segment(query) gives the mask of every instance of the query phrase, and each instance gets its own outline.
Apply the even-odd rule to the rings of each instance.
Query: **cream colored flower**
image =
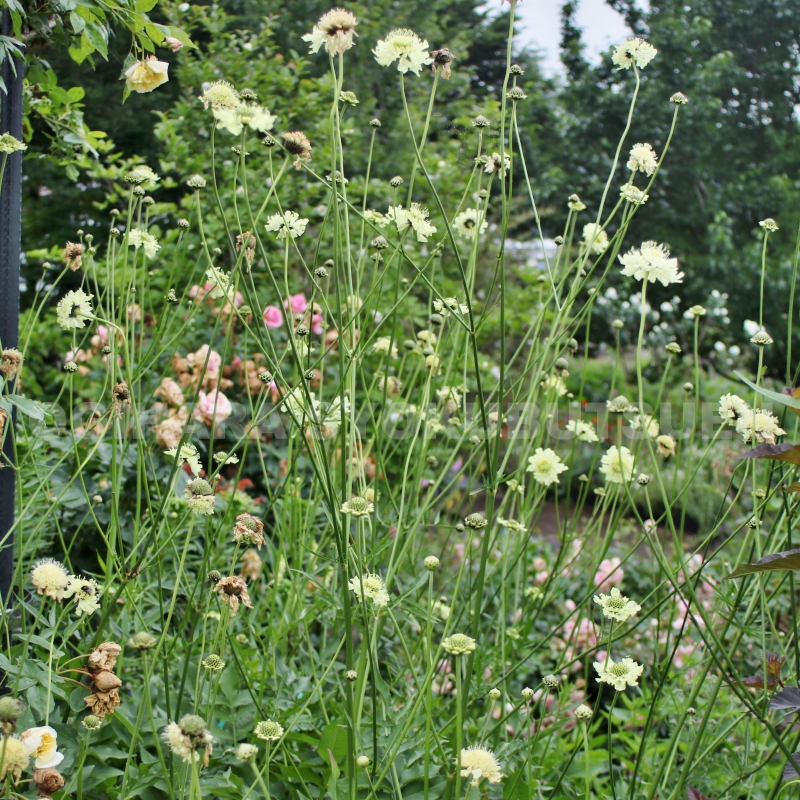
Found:
[[[630,184],[625,184],[620,191],[620,195],[623,200],[639,205],[645,204],[650,197],[645,192]]]
[[[284,734],[284,728],[278,723],[270,719],[268,719],[255,724],[254,734],[259,738],[268,741],[278,741]]]
[[[485,231],[488,226],[488,222],[484,219],[482,211],[478,209],[468,208],[456,217],[453,224],[457,232],[464,238],[474,239]]]
[[[57,317],[58,323],[64,330],[85,328],[86,320],[93,318],[93,310],[90,302],[94,295],[87,295],[82,289],[76,289],[68,292],[57,304]]]
[[[629,449],[624,446],[618,447],[614,445],[610,447],[608,451],[602,456],[600,470],[603,474],[607,482],[622,484],[629,482],[633,479],[634,458]]]
[[[360,576],[356,576],[351,579],[348,584],[350,590],[354,592],[358,599],[362,602],[369,598],[377,608],[385,608],[389,603],[390,597],[381,576],[377,574],[365,574]]]
[[[57,733],[51,726],[42,726],[28,729],[20,735],[20,740],[26,746],[29,756],[35,758],[34,765],[36,769],[43,769],[55,767],[63,761],[64,755],[57,750]]]
[[[59,602],[63,599],[65,591],[69,584],[69,573],[64,565],[52,559],[46,558],[36,562],[31,572],[31,580],[39,595],[44,595]]]
[[[647,143],[637,143],[631,149],[627,166],[633,172],[639,171],[651,176],[655,171],[658,165],[657,156],[651,145]]]
[[[410,227],[415,231],[418,242],[427,242],[429,237],[437,231],[436,227],[431,224],[428,218],[429,214],[428,209],[421,206],[420,203],[412,203],[410,208],[406,209],[401,206],[396,206],[390,207],[386,215],[388,219],[394,221],[398,232],[402,232]]]
[[[242,104],[232,108],[215,109],[213,113],[218,122],[218,127],[226,130],[235,135],[240,135],[245,126],[260,133],[266,133],[272,130],[277,117],[271,114],[269,110],[256,104]]]
[[[632,421],[631,424],[632,429],[638,431],[646,431],[649,438],[653,439],[659,436],[660,430],[660,424],[650,415],[637,414]]]
[[[527,471],[533,473],[533,477],[537,482],[546,486],[559,482],[559,474],[568,469],[566,465],[562,463],[560,457],[550,448],[544,449],[540,447],[536,450],[535,454],[528,459],[528,464]]]
[[[265,226],[267,232],[272,232],[277,233],[277,240],[286,239],[289,235],[293,240],[304,234],[309,220],[306,218],[300,218],[296,212],[292,211],[287,211],[282,214],[278,213],[269,217]]]
[[[187,443],[182,445],[179,453],[177,447],[164,451],[166,455],[178,460],[180,464],[187,463],[195,476],[199,475],[202,469],[202,465],[200,460],[200,456],[196,446]]]
[[[770,412],[760,408],[753,410],[749,409],[736,420],[736,430],[743,438],[744,443],[775,443],[778,436],[785,435],[786,431],[779,426],[777,417]]]
[[[547,393],[553,392],[559,397],[566,395],[568,391],[566,384],[562,377],[557,375],[550,375],[539,384]]]
[[[334,55],[341,54],[354,46],[353,37],[357,35],[354,31],[358,21],[353,14],[341,8],[337,8],[329,11],[321,17],[310,33],[303,35],[302,39],[310,44],[310,52],[317,54],[323,45],[329,54]]]
[[[160,246],[156,237],[144,230],[136,228],[132,228],[128,234],[128,244],[138,250],[142,246],[146,256],[150,259],[155,258]]]
[[[678,271],[678,263],[677,258],[670,258],[670,253],[663,244],[659,244],[653,241],[648,241],[643,243],[640,249],[633,248],[624,255],[619,256],[619,260],[623,265],[622,274],[635,279],[653,283],[657,280],[665,286],[683,281],[684,273]]]
[[[239,105],[240,101],[239,95],[231,84],[223,80],[219,80],[206,85],[203,94],[198,98],[207,110],[210,104],[213,110],[232,109]]]
[[[392,358],[398,358],[399,355],[396,343],[392,341],[392,337],[387,336],[385,337],[379,337],[374,343],[372,347],[373,352],[385,355],[391,355]]]
[[[569,420],[564,428],[574,434],[576,438],[580,441],[591,443],[595,443],[600,440],[593,425],[581,420]]]
[[[0,740],[0,750],[3,754],[2,766],[0,768],[0,780],[4,780],[7,775],[11,775],[15,783],[20,779],[23,770],[27,768],[30,760],[28,747],[18,738],[9,737],[5,737]]]
[[[169,80],[168,72],[169,64],[158,60],[152,55],[144,61],[136,61],[125,71],[126,87],[131,91],[142,93],[150,92]]]
[[[355,496],[341,505],[341,513],[358,517],[367,516],[374,511],[374,505],[363,497]]]
[[[611,589],[610,594],[605,594],[601,593],[593,598],[595,603],[601,606],[603,613],[606,618],[612,619],[620,622],[624,622],[641,610],[641,606],[623,595],[617,587]]]
[[[743,416],[747,414],[750,410],[748,403],[736,395],[730,394],[726,394],[720,398],[719,405],[719,415],[725,422],[734,422]]]
[[[638,680],[643,672],[643,667],[630,658],[624,658],[619,662],[614,662],[609,656],[604,662],[595,661],[593,666],[598,674],[597,682],[602,683],[607,683],[613,686],[618,691],[624,691],[627,686],[638,686]]]
[[[450,654],[456,656],[463,656],[476,650],[476,640],[466,634],[456,633],[443,640],[442,645],[443,649]]]
[[[499,173],[501,177],[505,176],[511,166],[511,159],[509,154],[505,153],[503,157],[496,152],[490,156],[486,156],[484,171],[487,174],[492,174]]]
[[[676,452],[676,440],[670,434],[662,434],[656,438],[656,442],[658,449],[662,456],[667,457],[674,456]]]
[[[492,751],[476,746],[461,750],[461,776],[471,778],[471,786],[478,786],[481,779],[485,779],[492,784],[496,784],[502,781],[501,765]]]
[[[600,227],[597,223],[587,223],[583,229],[583,239],[591,253],[599,255],[603,253],[608,248],[609,240],[607,232]]]
[[[396,29],[389,33],[385,40],[379,40],[373,51],[377,62],[382,66],[387,67],[397,60],[397,70],[404,74],[411,70],[418,76],[423,66],[431,64],[433,60],[428,53],[428,42],[409,29]]]
[[[80,617],[83,613],[88,617],[100,608],[99,597],[99,586],[95,580],[81,576],[70,576],[69,583],[64,593],[65,598],[73,598],[77,604],[76,615]]]
[[[640,69],[645,68],[653,59],[657,53],[657,49],[643,39],[637,37],[628,39],[626,42],[618,46],[612,56],[612,62],[616,65],[618,70],[629,69],[635,64]]]

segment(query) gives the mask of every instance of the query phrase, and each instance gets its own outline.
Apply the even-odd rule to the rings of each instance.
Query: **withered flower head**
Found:
[[[246,582],[242,577],[233,576],[220,579],[214,588],[214,592],[218,593],[222,602],[226,603],[231,608],[231,615],[235,616],[239,610],[240,601],[247,608],[253,608],[247,589]]]
[[[113,670],[115,666],[117,658],[121,652],[121,646],[114,642],[108,641],[101,644],[89,655],[88,660],[89,670],[93,672],[101,670]]]
[[[0,356],[0,372],[4,373],[8,381],[14,380],[22,365],[23,361],[23,356],[21,352],[14,348],[8,348],[3,350]]]
[[[62,258],[69,269],[76,272],[82,265],[82,256],[84,252],[84,244],[68,242],[67,243],[62,253]]]
[[[102,719],[108,714],[113,713],[114,709],[119,706],[121,702],[119,696],[118,689],[112,689],[107,692],[95,692],[84,698],[84,701],[93,715]]]
[[[236,242],[236,251],[241,252],[243,246],[245,246],[245,256],[248,266],[251,266],[255,259],[256,247],[256,240],[254,235],[249,231],[245,231],[242,233],[237,235]]]
[[[296,157],[293,163],[296,169],[300,169],[303,163],[309,161],[311,157],[312,146],[305,134],[299,131],[281,133],[285,149]]]
[[[433,58],[431,68],[434,73],[441,67],[441,77],[444,79],[450,79],[452,72],[452,63],[455,58],[448,48],[442,48],[429,53]]]
[[[234,542],[240,542],[245,545],[255,545],[260,549],[265,542],[263,533],[264,525],[261,520],[247,513],[237,516],[233,532],[233,538]]]
[[[63,788],[65,781],[63,777],[57,769],[51,768],[36,769],[33,773],[33,780],[40,798],[51,798],[53,793]]]
[[[260,577],[263,567],[263,563],[260,557],[256,551],[252,549],[248,549],[242,556],[242,565],[241,576],[255,582]]]

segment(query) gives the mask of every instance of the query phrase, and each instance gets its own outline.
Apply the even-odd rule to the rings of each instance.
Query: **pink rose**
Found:
[[[210,426],[213,422],[222,422],[232,414],[232,407],[230,401],[219,390],[215,390],[207,394],[201,391],[199,394],[199,401],[197,406],[197,410],[205,423]]]
[[[624,572],[620,567],[621,562],[619,558],[615,557],[601,561],[594,579],[594,583],[600,591],[607,591],[615,584],[621,583],[624,576]]]
[[[209,348],[209,345],[203,345],[194,355],[194,365],[196,369],[202,369],[205,364],[206,376],[214,376],[218,374],[221,366],[222,359],[219,353]]]
[[[323,333],[323,318],[321,314],[314,314],[312,317],[312,333],[319,335]]]
[[[295,314],[300,314],[305,313],[308,304],[303,292],[295,295],[290,295],[287,301],[284,301],[284,307],[290,309]]]
[[[275,306],[271,305],[264,308],[263,317],[265,323],[268,328],[277,328],[281,326],[283,322],[283,316],[281,310]]]

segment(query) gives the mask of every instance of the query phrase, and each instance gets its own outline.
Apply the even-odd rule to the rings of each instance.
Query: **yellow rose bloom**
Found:
[[[125,71],[126,85],[129,90],[141,93],[151,92],[156,88],[169,80],[168,73],[169,64],[158,60],[152,55],[145,61],[136,61]]]

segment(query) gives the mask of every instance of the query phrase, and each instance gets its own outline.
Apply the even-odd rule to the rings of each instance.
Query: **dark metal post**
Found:
[[[18,343],[21,234],[21,211],[22,151],[7,156],[0,199],[0,344],[3,348],[16,347]],[[14,535],[7,536],[14,523],[15,505],[16,472],[9,468],[0,469],[0,541],[5,541],[0,551],[0,597],[5,605],[10,596],[14,573]],[[24,63],[8,56],[2,64],[2,76],[8,92],[4,95],[0,94],[0,133],[9,133],[22,141],[23,99],[23,81]],[[13,419],[10,418],[4,446],[4,453],[8,459],[13,459]],[[9,11],[4,9],[2,17],[2,33],[7,36],[13,36]]]

